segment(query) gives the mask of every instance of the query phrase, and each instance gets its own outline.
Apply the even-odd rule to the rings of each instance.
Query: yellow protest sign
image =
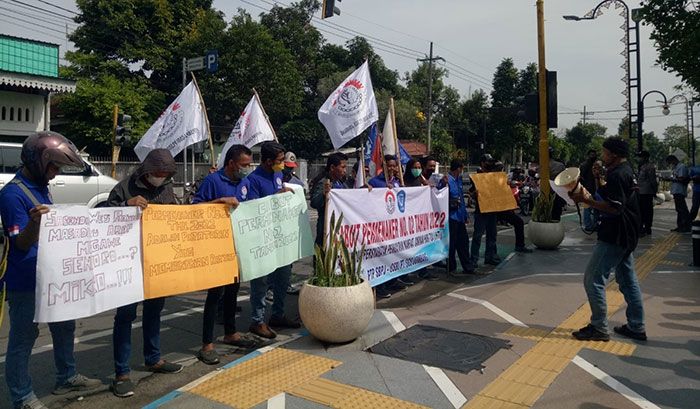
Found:
[[[169,205],[149,205],[142,215],[142,236],[144,291],[146,299],[179,294],[211,288],[233,283],[239,279],[238,263],[236,257],[228,206],[223,204],[202,204],[189,206]]]
[[[486,173],[471,173],[470,177],[475,185],[477,191],[479,208],[482,213],[490,213],[516,209],[517,205],[515,199],[507,181],[507,175],[502,172],[490,172]]]

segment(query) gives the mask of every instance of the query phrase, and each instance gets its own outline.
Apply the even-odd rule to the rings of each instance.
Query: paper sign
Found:
[[[149,205],[143,213],[142,222],[143,236],[142,241],[144,257],[143,262],[145,299],[154,298],[207,289],[233,283],[238,277],[238,267],[229,215],[229,206],[222,204],[202,204],[189,206],[169,205]]]
[[[288,265],[299,259],[313,254],[313,241],[308,214],[308,210],[303,190],[299,185],[284,184],[294,189],[294,193],[289,192],[266,197],[241,203],[231,214],[231,221],[236,238],[236,250],[240,261],[242,281],[248,281],[267,275],[279,267]]]
[[[65,206],[51,206],[50,212],[42,216],[38,247],[35,322],[53,322],[70,320],[88,316],[143,300],[143,289],[140,240],[140,216],[138,208],[132,207],[90,209],[85,206],[69,205]]]
[[[488,213],[512,210],[518,208],[513,194],[507,180],[507,175],[502,172],[489,172],[485,173],[471,173],[470,177],[475,185],[477,191],[479,208],[481,213]]]

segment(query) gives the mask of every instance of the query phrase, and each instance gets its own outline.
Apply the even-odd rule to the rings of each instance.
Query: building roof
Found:
[[[43,76],[4,71],[0,70],[0,85],[4,85],[16,87],[32,88],[52,92],[75,92],[76,86],[76,82],[71,80]]]
[[[428,152],[426,144],[415,140],[399,140],[399,141],[406,151],[413,157],[418,157],[418,158],[427,156]]]

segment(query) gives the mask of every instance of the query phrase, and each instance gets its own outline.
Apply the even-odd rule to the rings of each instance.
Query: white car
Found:
[[[84,160],[84,167],[80,168],[64,167],[59,175],[49,182],[49,189],[55,204],[82,204],[92,208],[106,205],[109,194],[118,181],[108,176],[102,174],[90,163]],[[22,144],[0,142],[0,189],[12,180],[21,165],[21,152]]]

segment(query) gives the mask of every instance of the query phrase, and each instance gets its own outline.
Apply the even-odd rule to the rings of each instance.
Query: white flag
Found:
[[[346,143],[357,136],[378,119],[378,110],[369,72],[367,60],[360,67],[341,83],[325,102],[318,112],[318,118],[329,134],[334,148],[338,149]]]
[[[209,139],[203,102],[194,83],[190,82],[143,136],[133,150],[142,162],[150,151],[157,148],[164,148],[169,150],[174,157],[189,145]]]
[[[382,135],[382,153],[385,155],[391,155],[395,156],[397,154],[396,141],[394,137],[394,133],[395,131],[393,121],[394,116],[390,105],[390,108],[387,114],[384,125]]]
[[[353,187],[356,189],[364,187],[366,183],[365,179],[364,164],[364,147],[361,147],[357,164],[358,167]]]
[[[275,136],[274,132],[265,116],[264,112],[255,94],[248,103],[234,127],[227,141],[222,150],[217,163],[218,169],[224,166],[224,160],[226,153],[230,147],[236,144],[240,144],[250,148],[259,143],[265,141],[275,140]]]

